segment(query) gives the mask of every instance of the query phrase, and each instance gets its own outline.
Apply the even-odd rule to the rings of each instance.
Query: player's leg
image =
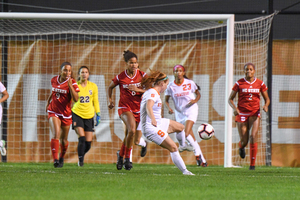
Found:
[[[123,166],[123,160],[125,153],[125,141],[128,134],[126,126],[122,120],[122,122],[123,128],[125,136],[122,142],[122,144],[121,149],[117,151],[117,159],[116,166],[118,170],[121,170]]]
[[[180,152],[185,151],[192,151],[194,150],[193,147],[186,145],[185,139],[186,135],[184,128],[184,125],[176,121],[172,120],[170,120],[169,126],[167,131],[168,133],[172,133],[176,132],[176,137],[179,143],[179,148],[178,148]]]
[[[244,147],[245,148],[248,143],[249,133],[248,125],[248,121],[244,122],[237,122],[237,126],[240,138],[239,147],[239,153],[240,157],[244,159],[246,155],[245,151]]]
[[[50,130],[53,136],[52,135],[51,144],[51,149],[52,155],[54,162],[54,166],[55,168],[59,166],[59,156],[58,158],[59,146],[60,146],[59,142],[61,131],[61,122],[59,118],[54,116],[53,116],[49,118],[49,122]]]
[[[142,136],[141,125],[142,124],[138,123],[136,124],[137,128],[136,133],[134,139],[134,141],[135,145],[140,146],[141,146],[141,149],[140,156],[143,157],[146,155],[147,151],[147,143]]]
[[[121,114],[121,118],[124,123],[126,126],[128,134],[127,135],[125,142],[125,157],[124,166],[126,170],[130,170],[132,168],[132,164],[130,161],[130,156],[133,144],[134,138],[136,131],[136,121],[134,116],[132,112],[128,112],[128,111]]]
[[[194,134],[192,130],[193,124],[194,126],[194,121],[190,120],[187,120],[185,126],[185,131],[187,136],[187,140],[191,145],[194,149],[194,154],[196,157],[196,161],[198,166],[200,166],[207,167],[207,163],[201,150],[200,146],[196,140]]]
[[[67,151],[69,143],[68,140],[68,134],[70,129],[70,125],[62,124],[61,129],[62,129],[61,138],[61,152],[59,158],[60,156],[59,161],[59,167],[63,167],[64,161],[64,157]]]
[[[170,152],[171,157],[173,162],[180,171],[185,175],[194,175],[194,174],[187,170],[186,166],[182,158],[179,153],[179,152],[175,143],[169,136],[167,136],[164,141],[160,144],[160,146],[169,150]]]
[[[250,130],[252,126],[252,128],[250,138],[250,170],[254,170],[255,169],[255,165],[257,150],[257,139],[258,131],[260,123],[260,118],[256,116],[252,116],[250,117],[249,118],[249,128]]]

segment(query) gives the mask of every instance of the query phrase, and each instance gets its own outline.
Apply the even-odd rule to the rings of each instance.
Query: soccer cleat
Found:
[[[255,166],[251,166],[250,165],[249,170],[255,170]]]
[[[79,167],[83,167],[84,163],[85,162],[82,162],[78,161],[78,165]]]
[[[59,168],[60,162],[59,164],[59,160],[55,159],[54,162],[54,168]]]
[[[146,155],[147,151],[147,143],[146,141],[146,146],[141,148],[141,152],[140,153],[141,157],[144,157]]]
[[[179,146],[178,148],[179,152],[188,151],[192,151],[195,149],[191,146],[187,145],[183,146]]]
[[[202,160],[200,156],[198,158],[196,157],[197,166],[201,166],[202,164]]]
[[[206,163],[204,163],[202,162],[201,166],[203,167],[207,167],[208,165],[207,161]]]
[[[242,159],[244,159],[246,155],[245,150],[244,148],[239,148],[239,154]]]
[[[131,170],[133,166],[132,163],[131,161],[130,163],[130,158],[125,158],[124,165],[124,169],[127,170]]]
[[[191,172],[187,170],[184,172],[183,171],[183,175],[196,175]]]
[[[64,158],[60,157],[59,160],[59,166],[56,168],[62,168],[64,164]]]
[[[117,151],[117,161],[116,166],[118,170],[121,170],[123,166],[123,156],[122,158],[119,154],[120,151]]]
[[[1,140],[0,143],[2,143],[2,146],[0,146],[0,151],[2,156],[5,156],[6,154],[5,141],[3,140]]]

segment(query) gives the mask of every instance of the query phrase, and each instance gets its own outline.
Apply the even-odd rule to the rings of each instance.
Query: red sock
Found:
[[[59,140],[57,139],[51,139],[51,149],[52,155],[54,160],[58,160],[59,143]]]
[[[130,158],[131,149],[133,148],[129,148],[125,147],[125,158]]]
[[[241,141],[238,143],[240,149],[241,147],[242,149]]]
[[[65,155],[68,148],[68,146],[69,142],[67,142],[64,146],[61,142],[61,150],[60,157],[63,158],[64,158]]]
[[[125,153],[125,145],[123,142],[119,153],[119,155],[122,157],[124,157]]]
[[[253,143],[255,144],[250,144],[250,157],[251,161],[250,162],[250,166],[255,166],[255,163],[257,151],[257,143]]]

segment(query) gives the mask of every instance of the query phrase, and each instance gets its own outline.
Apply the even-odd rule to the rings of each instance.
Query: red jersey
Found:
[[[248,82],[244,77],[236,82],[232,89],[233,90],[238,92],[238,108],[240,112],[244,114],[247,113],[253,113],[257,112],[260,108],[260,92],[263,92],[267,90],[267,87],[262,80],[255,78],[253,82]]]
[[[115,85],[119,85],[120,91],[119,109],[120,108],[130,108],[132,112],[137,113],[139,113],[140,109],[140,105],[142,93],[137,92],[129,90],[128,87],[130,85],[135,85],[140,88],[142,79],[146,74],[146,73],[139,70],[136,70],[134,76],[132,77],[128,76],[126,70],[114,77],[114,79],[111,80],[113,81]]]
[[[72,101],[68,83],[69,78],[60,84],[59,80],[59,76],[56,76],[51,79],[52,91],[52,96],[51,101],[48,108],[48,112],[50,113],[54,113],[59,116],[61,116],[65,118],[70,118],[72,117],[71,108],[71,103]],[[80,91],[78,86],[75,80],[73,78],[72,83],[72,84],[76,92]]]

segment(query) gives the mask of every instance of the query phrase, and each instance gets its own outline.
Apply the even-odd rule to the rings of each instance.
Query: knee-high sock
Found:
[[[132,148],[127,148],[125,145],[125,158],[130,158],[130,156]]]
[[[176,138],[178,141],[180,146],[185,146],[186,145],[185,142],[185,131],[184,130],[180,132],[177,132],[176,134]]]
[[[143,137],[141,137],[139,142],[138,146],[145,147],[146,146],[146,142]]]
[[[193,139],[194,138],[190,135],[188,135],[186,139],[187,139],[188,142],[193,146],[194,150],[194,155],[197,156],[201,156],[202,162],[205,163],[206,163],[206,159],[204,157],[200,147],[197,141]]]
[[[182,172],[186,171],[186,166],[183,160],[178,151],[174,152],[170,152],[171,157],[173,162],[181,172]]]
[[[60,157],[63,158],[64,158],[65,155],[67,151],[69,142],[67,142],[67,143],[63,145],[63,143],[61,143],[61,150]]]
[[[79,140],[78,145],[78,149],[77,147],[78,153],[78,158],[80,162],[83,162],[84,160],[84,152],[86,147],[85,146],[85,137],[83,136],[81,137],[79,137],[78,140]]]
[[[257,143],[253,143],[255,144],[250,144],[250,160],[251,158],[250,162],[250,166],[255,166],[256,157],[257,151]]]
[[[53,160],[58,160],[59,145],[59,140],[57,139],[51,139],[51,150],[53,158]]]
[[[91,147],[91,143],[93,142],[90,141],[85,141],[85,147],[84,154],[85,154],[89,151]]]
[[[125,145],[123,141],[119,154],[121,157],[124,157],[125,153]]]

